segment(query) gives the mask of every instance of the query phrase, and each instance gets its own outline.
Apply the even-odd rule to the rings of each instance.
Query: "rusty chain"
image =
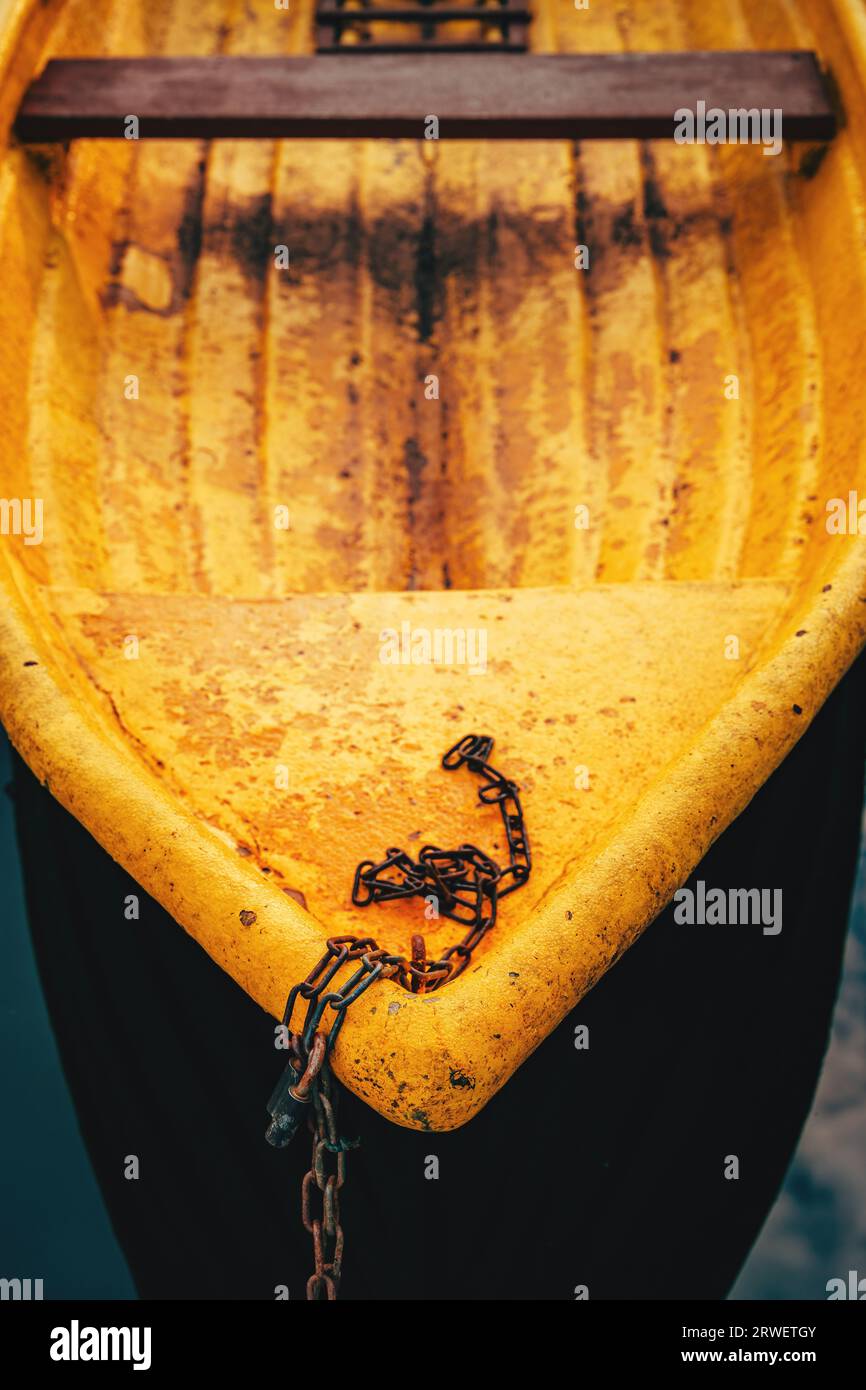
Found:
[[[271,1119],[265,1136],[274,1147],[287,1148],[305,1118],[312,1137],[312,1160],[302,1184],[302,1221],[313,1240],[314,1270],[306,1286],[309,1301],[336,1300],[341,1275],[344,1237],[340,1221],[339,1194],[345,1180],[346,1152],[359,1144],[339,1136],[336,1119],[337,1089],[328,1061],[350,1005],[379,978],[390,978],[412,993],[429,992],[453,981],[465,970],[477,945],[495,924],[499,901],[525,883],[531,871],[531,855],[517,786],[489,764],[493,738],[471,734],[460,739],[442,758],[442,767],[449,772],[464,766],[483,779],[478,794],[482,806],[499,805],[509,853],[508,867],[500,868],[485,852],[468,843],[449,851],[424,845],[416,862],[401,848],[388,849],[382,862],[363,861],[356,869],[351,898],[356,907],[414,897],[434,898],[438,912],[468,928],[463,937],[434,960],[427,960],[424,938],[413,934],[411,957],[385,952],[372,937],[329,937],[324,954],[306,978],[290,990],[282,1020],[290,1057],[267,1106]],[[299,998],[308,1004],[300,1032],[291,1031],[292,1015]],[[356,963],[356,968],[337,989],[328,986],[347,962]],[[320,1026],[329,1007],[336,1014],[327,1033]],[[314,1189],[319,1194],[320,1214],[313,1213]]]

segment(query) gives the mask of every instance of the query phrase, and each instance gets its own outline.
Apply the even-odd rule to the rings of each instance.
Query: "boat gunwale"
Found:
[[[866,539],[840,541],[835,567],[813,564],[810,577],[794,579],[794,596],[769,647],[688,748],[640,798],[626,823],[613,826],[572,880],[549,894],[532,919],[490,947],[475,968],[444,991],[417,997],[384,980],[352,1009],[335,1052],[335,1070],[343,1082],[393,1122],[417,1129],[451,1129],[471,1119],[654,918],[809,726],[827,696],[866,642]],[[0,713],[17,750],[51,792],[263,1009],[280,1019],[289,985],[306,974],[323,945],[314,917],[266,880],[168,792],[132,750],[120,747],[94,708],[88,708],[53,656],[38,611],[47,594],[0,549],[0,586],[9,602],[0,611]],[[866,91],[866,17],[854,19],[846,0],[836,0],[836,9],[858,41],[850,56]],[[0,32],[0,74],[13,58],[17,45]],[[13,20],[19,37],[33,6],[16,0]],[[239,926],[239,910],[256,911],[255,933]],[[484,1049],[492,1019],[502,1038]],[[452,1076],[472,1077],[474,1085],[455,1085]]]
[[[415,1129],[453,1129],[474,1115],[661,910],[796,742],[866,641],[866,544],[855,546],[833,575],[832,601],[822,587],[809,607],[789,613],[786,638],[751,671],[690,747],[638,801],[627,825],[613,826],[572,882],[552,893],[530,921],[491,946],[476,968],[445,991],[419,997],[383,980],[389,1007],[377,1008],[369,995],[352,1010],[335,1051],[335,1073],[353,1090],[391,1119]],[[281,1019],[288,984],[306,975],[323,942],[313,916],[269,883],[171,796],[132,751],[122,753],[91,712],[61,685],[34,614],[19,593],[0,616],[0,710],[13,743],[40,781],[266,1011]],[[493,1018],[503,1035],[492,1058],[472,1054],[466,1039],[484,1036]],[[373,1060],[397,1051],[389,1070],[409,1083],[402,1092],[379,1071],[370,1076]],[[256,936],[238,927],[240,910],[257,912]],[[8,596],[14,579],[5,557],[0,572]],[[451,1074],[473,1076],[474,1087],[453,1087]],[[518,1027],[500,1028],[499,1018],[517,1012]],[[794,690],[799,698],[798,710],[779,707]],[[809,643],[794,636],[802,624],[809,627]],[[616,945],[599,948],[599,930]]]

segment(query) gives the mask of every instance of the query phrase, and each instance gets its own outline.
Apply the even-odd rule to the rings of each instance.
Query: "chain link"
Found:
[[[517,786],[488,762],[493,746],[492,737],[472,734],[464,736],[443,756],[441,766],[447,771],[455,771],[464,765],[483,780],[477,796],[483,806],[499,805],[509,853],[509,865],[502,870],[486,853],[469,843],[448,852],[430,844],[423,847],[416,862],[401,848],[388,849],[382,862],[363,861],[356,870],[351,899],[357,907],[414,897],[435,898],[438,913],[469,928],[463,938],[446,949],[438,959],[429,961],[413,952],[412,959],[396,958],[398,983],[414,992],[429,992],[456,978],[467,967],[473,951],[495,924],[499,901],[526,882],[531,870],[531,855]]]
[[[327,939],[325,952],[306,978],[291,988],[282,1018],[291,1057],[267,1105],[271,1120],[265,1136],[274,1147],[287,1147],[305,1119],[312,1136],[312,1160],[302,1184],[302,1220],[313,1241],[314,1270],[307,1283],[307,1300],[336,1300],[341,1275],[344,1238],[340,1220],[339,1195],[346,1177],[346,1152],[359,1144],[339,1136],[336,1119],[337,1089],[328,1061],[349,1007],[379,978],[390,978],[412,993],[429,992],[453,981],[465,970],[477,945],[495,924],[499,901],[525,883],[531,871],[531,855],[517,785],[489,764],[493,738],[471,734],[460,739],[442,758],[442,767],[449,772],[464,766],[483,779],[478,794],[482,806],[499,805],[509,853],[509,864],[502,869],[485,853],[470,843],[448,851],[426,844],[416,860],[399,848],[388,849],[382,862],[363,861],[356,870],[351,899],[357,907],[414,897],[435,897],[440,914],[467,927],[465,936],[428,961],[423,935],[412,936],[411,957],[385,952],[372,937],[339,936]],[[299,1033],[290,1031],[297,1000],[306,1000],[307,1010]],[[351,961],[357,966],[338,988],[328,988],[342,967]],[[327,1009],[336,1014],[327,1033],[320,1028]]]

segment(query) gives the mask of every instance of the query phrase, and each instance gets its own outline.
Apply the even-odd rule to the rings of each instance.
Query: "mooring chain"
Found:
[[[463,939],[446,949],[438,960],[416,959],[404,962],[398,981],[408,989],[430,991],[457,977],[465,969],[473,950],[496,922],[498,902],[525,882],[531,870],[531,858],[517,786],[487,762],[493,746],[493,738],[471,734],[459,740],[442,758],[442,767],[449,772],[464,766],[483,779],[478,795],[483,806],[499,805],[509,853],[509,865],[502,870],[489,856],[472,844],[463,844],[454,850],[443,850],[430,844],[422,847],[417,862],[401,848],[388,849],[382,862],[364,861],[357,866],[351,899],[357,907],[418,896],[434,902],[436,912],[469,928]]]
[[[328,938],[325,953],[305,979],[290,990],[281,1022],[291,1056],[266,1106],[271,1118],[265,1137],[278,1149],[289,1145],[305,1117],[312,1136],[312,1160],[302,1184],[302,1220],[313,1240],[314,1270],[307,1283],[308,1300],[336,1299],[342,1267],[343,1233],[340,1221],[339,1194],[345,1180],[346,1152],[359,1144],[339,1136],[336,1120],[337,1091],[328,1060],[350,1005],[379,978],[391,978],[410,992],[430,992],[460,976],[478,943],[494,925],[499,900],[526,882],[531,870],[531,856],[517,786],[488,763],[494,740],[488,736],[466,735],[443,756],[442,767],[450,772],[464,765],[484,779],[478,793],[482,805],[499,805],[509,852],[509,865],[502,869],[480,849],[468,843],[448,852],[431,845],[422,847],[417,861],[400,849],[389,849],[381,862],[363,861],[356,870],[351,900],[358,906],[413,897],[435,897],[438,913],[469,927],[462,939],[445,949],[437,960],[427,961],[423,936],[413,934],[411,958],[385,952],[374,939],[345,936]],[[300,1032],[291,1032],[292,1015],[299,998],[308,1002]],[[337,989],[328,987],[347,961],[357,966]],[[327,1032],[320,1026],[328,1008],[336,1014]]]

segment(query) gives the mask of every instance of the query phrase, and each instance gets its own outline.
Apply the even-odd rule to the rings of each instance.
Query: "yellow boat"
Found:
[[[473,777],[443,775],[440,755],[467,731],[496,737],[495,764],[520,785],[534,866],[458,979],[427,993],[381,979],[352,1006],[333,1054],[337,1076],[387,1118],[410,1128],[449,1130],[470,1119],[644,930],[799,739],[866,640],[866,453],[856,373],[866,335],[866,11],[857,0],[708,7],[704,0],[580,8],[539,0],[530,33],[537,54],[814,49],[837,94],[841,127],[831,143],[789,145],[775,158],[756,145],[682,146],[674,142],[122,141],[27,145],[11,133],[24,93],[50,58],[310,54],[315,42],[312,0],[290,6],[1,0],[0,243],[5,286],[0,354],[0,712],[15,746],[52,793],[248,994],[277,1019],[331,936],[369,934],[400,955],[421,930],[431,959],[455,939],[453,922],[426,918],[418,899],[358,911],[350,899],[355,866],[393,846],[474,842],[502,856],[497,808],[479,808]]]

